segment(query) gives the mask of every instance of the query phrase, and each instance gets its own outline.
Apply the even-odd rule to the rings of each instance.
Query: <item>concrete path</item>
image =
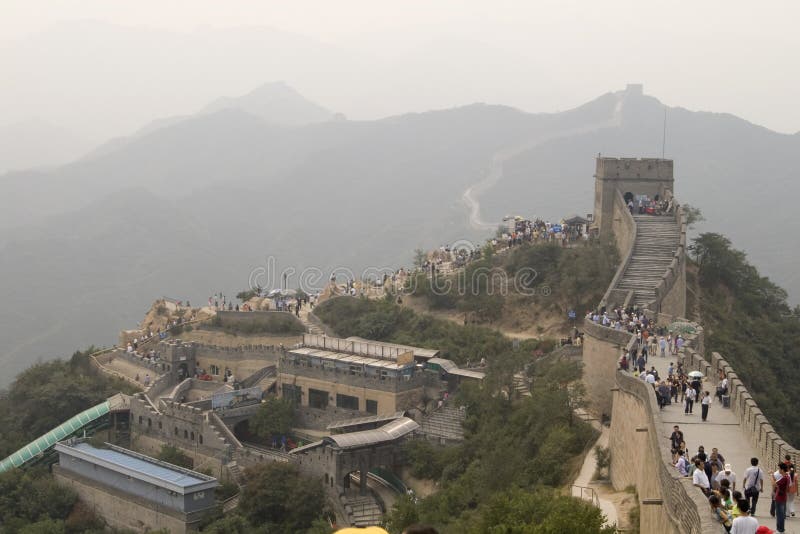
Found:
[[[574,486],[596,489],[596,485],[592,480],[596,467],[596,461],[595,446],[599,445],[603,447],[608,447],[608,427],[600,428],[601,434],[594,446],[587,454],[578,476],[574,482],[571,492],[574,497],[587,498],[581,495],[580,489]],[[612,525],[618,524],[618,514],[614,503],[598,495],[599,506],[606,518],[606,525]]]
[[[662,419],[662,438],[667,442],[675,424],[683,431],[690,457],[696,453],[700,445],[704,446],[706,453],[710,454],[712,448],[716,447],[737,476],[736,488],[741,492],[743,472],[750,466],[750,458],[759,456],[748,438],[739,425],[737,416],[728,408],[723,408],[721,403],[715,398],[710,406],[707,421],[703,422],[701,418],[701,408],[699,402],[695,402],[693,414],[685,415],[682,403],[665,406],[661,413]],[[765,482],[765,490],[759,500],[756,516],[761,524],[775,529],[775,519],[769,516],[770,498],[768,478]],[[650,357],[646,367],[655,366],[661,377],[666,377],[669,363],[677,360],[673,358]],[[800,513],[797,518],[787,518],[785,533],[800,534]],[[709,391],[713,396],[716,389],[716,381],[705,379],[703,383],[703,389]],[[776,466],[762,465],[766,475],[775,470]]]
[[[143,385],[143,382],[146,374],[150,375],[152,381],[156,379],[160,375],[153,370],[147,367],[139,366],[132,362],[121,357],[120,358],[116,358],[102,365],[110,370],[123,375],[133,381],[136,381],[136,376],[139,375],[139,383]]]

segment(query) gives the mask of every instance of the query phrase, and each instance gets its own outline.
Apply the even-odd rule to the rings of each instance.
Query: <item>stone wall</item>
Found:
[[[197,365],[207,373],[211,374],[217,379],[222,380],[224,370],[229,368],[237,380],[243,379],[268,365],[276,363],[281,352],[280,346],[270,345],[247,345],[239,347],[224,347],[211,345],[197,344]],[[212,366],[217,366],[220,375],[213,375]]]
[[[613,199],[611,216],[613,220],[612,229],[615,242],[621,261],[599,307],[605,306],[610,307],[623,305],[628,298],[629,291],[615,289],[624,274],[633,254],[633,247],[637,232],[637,225],[625,204],[621,193],[617,191],[614,195]]]
[[[208,412],[204,412],[196,408],[167,401],[160,402],[161,411],[155,410],[152,405],[138,394],[131,398],[130,419],[131,447],[136,451],[156,456],[160,453],[161,446],[165,444],[177,447],[194,460],[196,470],[205,466],[212,466],[214,473],[218,472],[217,468],[229,461],[232,445],[219,429],[208,420]]]
[[[627,372],[617,371],[617,387],[614,392],[613,409],[609,439],[611,453],[610,478],[615,489],[622,490],[631,485],[637,487],[640,509],[640,528],[642,533],[687,534],[715,533],[721,530],[707,511],[708,507],[706,497],[693,486],[690,478],[680,476],[672,466],[668,440],[662,432],[662,425],[658,406],[653,388]]]
[[[622,351],[627,348],[632,341],[632,336],[625,331],[619,331],[595,324],[589,320],[585,320],[583,326],[584,333],[583,354],[583,380],[586,390],[589,411],[601,419],[603,415],[610,415],[612,406],[612,389],[616,384],[615,374]]]
[[[594,224],[598,227],[601,236],[608,236],[614,229],[616,194],[628,192],[635,194],[646,194],[652,197],[656,195],[670,195],[673,190],[673,162],[669,160],[653,158],[613,158],[597,157],[596,162]]]
[[[713,352],[711,356],[711,362],[706,361],[697,351],[690,348],[683,351],[682,358],[687,369],[699,370],[712,380],[714,386],[723,375],[728,378],[731,409],[737,417],[740,426],[746,434],[750,436],[751,442],[758,452],[761,466],[768,472],[789,453],[796,464],[800,458],[800,452],[780,436],[760,409],[742,381],[728,362],[718,352]]]
[[[202,520],[203,514],[185,514],[162,507],[156,507],[151,502],[121,492],[114,488],[106,486],[71,472],[65,472],[57,464],[52,467],[55,478],[59,483],[76,491],[80,500],[101,517],[112,527],[139,532],[162,529],[175,534],[187,532]]]

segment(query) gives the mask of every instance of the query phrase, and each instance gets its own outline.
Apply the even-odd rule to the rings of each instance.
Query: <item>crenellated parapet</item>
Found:
[[[773,466],[782,461],[787,453],[792,456],[794,463],[800,459],[800,452],[783,438],[779,434],[761,410],[743,382],[730,364],[718,352],[712,352],[709,362],[704,357],[690,345],[681,355],[684,366],[688,369],[701,371],[708,378],[720,380],[724,378],[728,378],[728,389],[730,397],[730,408],[736,416],[740,427],[758,453],[762,465]]]

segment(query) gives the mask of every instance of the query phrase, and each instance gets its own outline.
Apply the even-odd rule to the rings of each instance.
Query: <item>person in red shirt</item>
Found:
[[[787,508],[787,516],[795,517],[794,503],[794,499],[797,493],[797,483],[795,470],[795,466],[791,459],[791,455],[786,454],[782,463],[787,466],[787,471],[790,482],[788,491]]]
[[[786,464],[782,463],[779,466],[779,471],[774,478],[774,497],[775,505],[776,527],[777,532],[782,533],[786,531],[784,529],[786,516],[786,508],[788,497],[788,491],[791,482]]]

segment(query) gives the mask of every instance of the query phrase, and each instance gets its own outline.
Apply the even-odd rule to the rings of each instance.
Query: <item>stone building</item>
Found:
[[[417,350],[421,354],[425,349],[350,339],[341,339],[323,336],[305,335],[302,346],[287,350],[280,358],[278,368],[278,388],[282,397],[294,401],[298,407],[320,410],[340,410],[340,413],[384,415],[404,410],[415,405],[424,399],[426,385],[437,387],[438,375],[424,372],[422,364],[417,362]],[[425,358],[436,352],[427,350]]]
[[[113,527],[143,532],[154,529],[166,529],[173,533],[182,533],[192,530],[215,505],[214,493],[218,483],[215,478],[170,464],[155,459],[117,446],[107,444],[107,448],[98,448],[81,439],[57,443],[55,449],[59,455],[59,463],[54,466],[54,474],[59,482],[75,490],[81,500],[107,521]]]

